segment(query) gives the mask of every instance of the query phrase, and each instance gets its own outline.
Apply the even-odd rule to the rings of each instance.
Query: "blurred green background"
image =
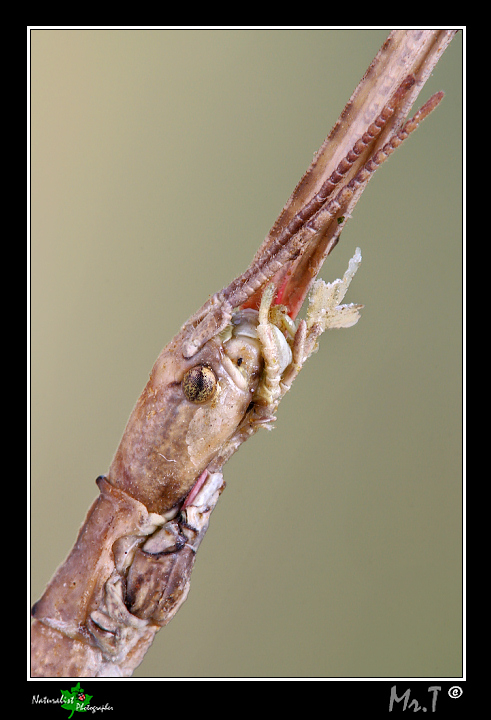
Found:
[[[457,676],[461,674],[461,479],[462,67],[462,36],[456,36],[418,99],[419,105],[438,89],[446,90],[445,101],[372,180],[321,275],[328,281],[341,276],[358,244],[364,258],[346,301],[365,303],[361,321],[352,329],[329,332],[281,405],[274,433],[259,433],[225,466],[226,486],[198,556],[188,600],[170,625],[161,631],[135,677],[332,677]],[[93,480],[108,468],[130,412],[161,349],[206,298],[244,270],[387,35],[387,30],[36,30],[31,32],[31,384],[31,543],[32,601],[38,599],[58,564],[65,558],[97,490]]]

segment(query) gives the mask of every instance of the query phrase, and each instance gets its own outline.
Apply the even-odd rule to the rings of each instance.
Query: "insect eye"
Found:
[[[186,372],[182,381],[182,388],[185,395],[188,400],[194,403],[203,403],[213,398],[216,392],[218,386],[218,382],[216,376],[210,366],[204,364],[195,366]]]

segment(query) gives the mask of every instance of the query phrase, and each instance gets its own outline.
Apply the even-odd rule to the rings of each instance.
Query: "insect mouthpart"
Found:
[[[242,391],[248,391],[255,384],[262,367],[262,359],[260,343],[257,336],[258,311],[250,309],[238,311],[232,315],[231,322],[220,334],[220,338],[223,344],[222,366],[238,389]]]

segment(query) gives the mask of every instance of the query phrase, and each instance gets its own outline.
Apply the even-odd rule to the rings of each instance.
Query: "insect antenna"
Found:
[[[444,96],[444,92],[438,92],[430,98],[404,126],[392,136],[384,146],[373,155],[349,182],[340,189],[335,197],[326,202],[275,255],[268,260],[257,275],[259,282],[262,275],[268,279],[286,265],[301,256],[307,250],[308,258],[296,267],[288,281],[289,289],[284,290],[288,299],[287,303],[291,317],[295,317],[312,282],[315,278],[326,257],[337,244],[342,228],[337,222],[330,237],[320,251],[317,246],[324,240],[331,222],[345,216],[349,216],[353,197],[365,188],[376,170],[438,105]],[[309,265],[308,274],[305,270],[305,263]],[[318,241],[314,241],[317,235]]]
[[[256,254],[251,265],[245,273],[237,278],[225,291],[227,298],[233,306],[245,305],[249,298],[266,282],[271,279],[270,268],[276,264],[271,265],[271,259],[278,256],[280,249],[288,244],[289,239],[295,236],[316,214],[332,196],[340,182],[345,178],[363,153],[373,144],[395,112],[401,102],[416,82],[414,75],[410,74],[404,79],[375,120],[371,123],[363,134],[355,143],[317,192],[301,209],[274,239],[268,237]]]
[[[436,93],[422,107],[381,149],[377,151],[349,182],[341,188],[335,197],[331,198],[333,191],[352,166],[363,150],[371,144],[394,113],[396,108],[415,81],[414,76],[408,75],[377,118],[352,148],[309,203],[299,212],[267,249],[263,248],[247,271],[210,299],[192,319],[198,322],[185,345],[184,356],[191,357],[208,340],[222,330],[230,319],[233,307],[253,305],[252,298],[274,275],[298,258],[314,240],[314,236],[324,235],[331,220],[348,212],[348,206],[356,191],[367,184],[374,172],[417,127],[424,118],[434,110],[444,96],[443,92]],[[315,260],[319,267],[337,242],[340,234],[339,227],[330,240],[321,260]],[[305,296],[307,286],[317,273],[312,266],[308,283],[302,282],[295,294]],[[211,312],[215,306],[218,312]]]
[[[402,129],[395,133],[383,147],[378,151],[374,155],[348,184],[345,189],[354,190],[364,184],[366,184],[375,171],[400,145],[439,104],[444,97],[444,93],[441,91],[434,94],[415,114],[411,119],[406,122]]]

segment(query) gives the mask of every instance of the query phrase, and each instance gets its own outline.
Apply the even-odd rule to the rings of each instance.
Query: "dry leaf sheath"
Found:
[[[196,552],[208,526],[209,517],[224,486],[222,467],[235,451],[260,428],[271,429],[279,403],[326,329],[352,326],[357,322],[361,306],[341,304],[362,257],[357,249],[343,278],[328,284],[315,279],[373,173],[441,101],[443,93],[434,94],[410,120],[404,121],[410,108],[455,31],[393,31],[370,66],[308,170],[296,188],[247,270],[204,304],[160,354],[131,415],[107,475],[97,478],[100,494],[91,507],[73,549],[32,610],[32,675],[36,677],[128,677],[142,660],[157,631],[172,618],[186,598]],[[294,323],[307,294],[310,298],[306,318]]]

